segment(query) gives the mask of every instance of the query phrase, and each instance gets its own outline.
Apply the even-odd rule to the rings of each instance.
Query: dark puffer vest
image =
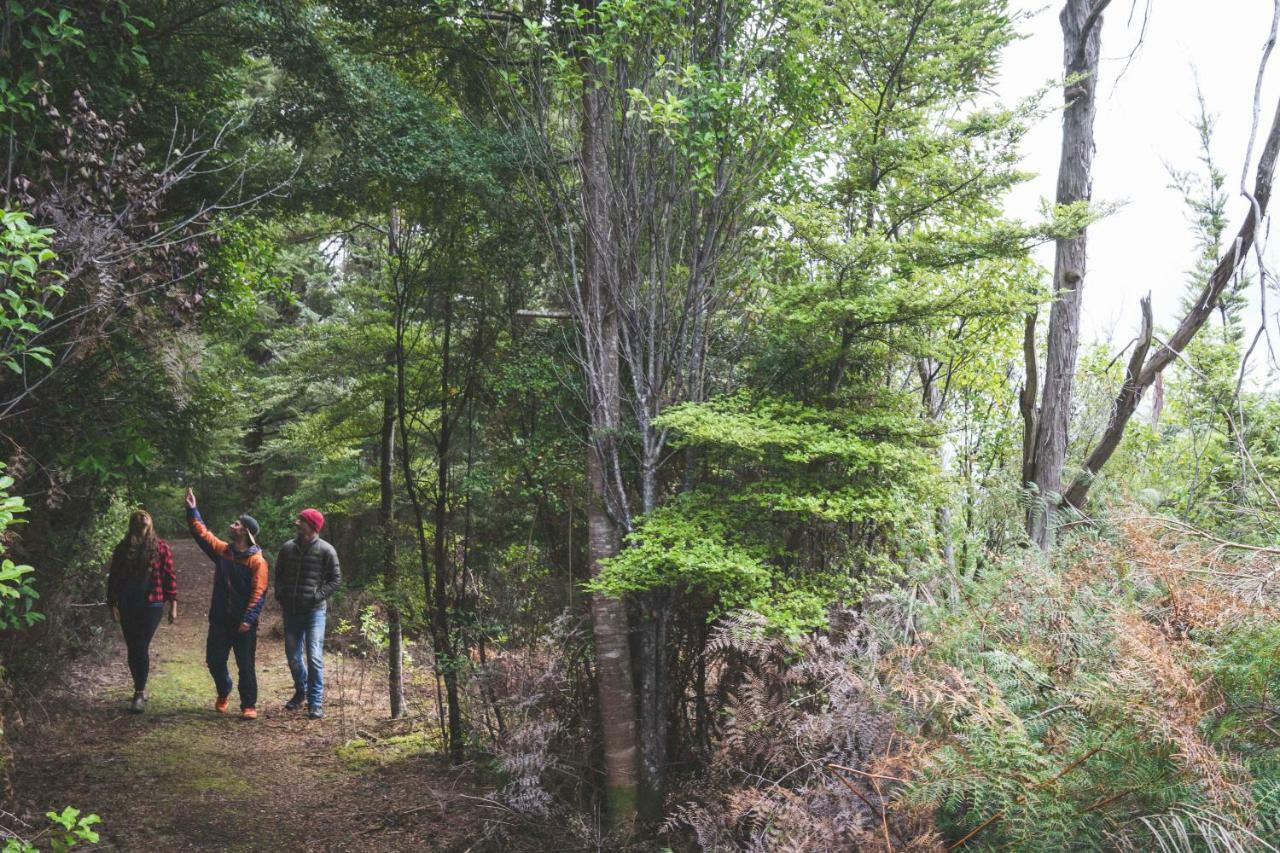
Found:
[[[276,565],[275,595],[285,612],[298,613],[311,611],[323,604],[337,588],[341,580],[341,573],[337,552],[331,544],[318,537],[310,543],[301,543],[295,539],[287,541],[281,548]]]

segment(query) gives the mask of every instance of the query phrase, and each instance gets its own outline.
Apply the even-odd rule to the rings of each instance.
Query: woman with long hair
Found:
[[[146,687],[149,671],[149,647],[167,604],[169,623],[177,619],[177,585],[170,545],[155,535],[152,517],[144,510],[138,509],[131,514],[127,533],[113,551],[107,583],[107,602],[115,619],[120,625],[128,652],[128,663],[134,685],[134,694],[130,704],[130,712],[143,713],[146,702]]]

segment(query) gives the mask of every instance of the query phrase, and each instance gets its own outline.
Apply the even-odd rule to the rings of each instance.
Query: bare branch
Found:
[[[1086,47],[1092,29],[1098,22],[1102,13],[1112,0],[1095,0],[1094,4],[1089,11],[1081,26],[1078,45],[1072,63],[1072,68],[1077,70],[1083,68],[1086,58]]]
[[[1278,102],[1256,171],[1252,193],[1243,193],[1249,201],[1248,212],[1228,250],[1219,261],[1196,300],[1171,336],[1142,366],[1134,381],[1130,381],[1128,376],[1117,397],[1109,421],[1102,438],[1086,460],[1084,469],[1068,489],[1064,502],[1078,509],[1082,508],[1092,481],[1120,443],[1128,422],[1142,395],[1164,369],[1177,358],[1210,317],[1222,295],[1234,279],[1258,240],[1259,227],[1265,218],[1274,180],[1277,159],[1280,155],[1280,102]],[[1266,44],[1255,90],[1255,128],[1259,105],[1257,100],[1259,88],[1280,22],[1280,0],[1274,0],[1275,13],[1271,36]],[[1144,331],[1149,321],[1149,303],[1144,305]],[[1251,157],[1253,144],[1251,140],[1247,156]]]

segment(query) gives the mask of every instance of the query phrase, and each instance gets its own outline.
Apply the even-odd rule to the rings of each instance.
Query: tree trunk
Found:
[[[1076,236],[1057,240],[1054,277],[1055,299],[1050,312],[1042,400],[1036,423],[1035,439],[1029,469],[1039,505],[1028,515],[1028,533],[1043,550],[1052,547],[1054,514],[1062,485],[1062,473],[1065,462],[1073,397],[1074,375],[1079,344],[1080,314],[1087,259],[1086,230],[1082,229]],[[1094,125],[1102,11],[1110,0],[1068,0],[1059,16],[1064,36],[1065,107],[1056,203],[1062,206],[1091,198],[1092,162],[1095,148]]]
[[[442,626],[447,633],[447,609],[442,623],[438,609],[439,596],[433,593],[433,564],[436,568],[435,591],[447,589],[447,579],[438,577],[444,567],[439,555],[443,540],[443,528],[437,525],[435,533],[436,559],[433,563],[424,528],[423,501],[411,460],[409,441],[405,336],[409,318],[408,298],[403,283],[397,290],[395,309],[395,338],[393,351],[396,371],[396,417],[400,440],[400,463],[406,491],[413,514],[424,592],[428,600],[437,603],[431,622],[431,631],[436,662],[437,688],[443,674],[448,687],[450,670],[454,677],[453,690],[442,704],[447,704],[449,720],[446,735],[451,756],[456,760],[461,759],[461,717],[456,689],[456,672],[447,634],[441,635]],[[437,492],[435,521],[439,522],[439,495],[447,493],[441,487]],[[441,371],[448,374],[447,357]],[[439,708],[441,715],[445,714],[445,708]]]
[[[612,826],[625,831],[635,824],[639,775],[635,727],[635,700],[632,682],[627,613],[623,602],[596,592],[592,597],[591,606],[598,673],[597,677],[606,766],[608,819]],[[599,573],[602,560],[617,554],[619,546],[618,530],[605,505],[607,468],[594,441],[588,449],[588,566],[592,577]]]
[[[668,587],[660,587],[637,596],[641,623],[636,630],[638,645],[639,740],[645,780],[640,811],[645,821],[661,819],[665,787],[670,719],[669,628],[672,593]]]
[[[389,668],[388,683],[391,718],[398,718],[404,714],[403,661],[403,640],[400,610],[397,603],[398,587],[398,569],[395,538],[393,477],[395,428],[395,399],[389,395],[383,402],[383,420],[380,434],[379,471],[380,495],[379,519],[382,538],[382,551],[384,575],[388,599],[388,638]]]
[[[1025,485],[1032,483],[1035,477],[1035,444],[1039,411],[1037,406],[1038,392],[1038,365],[1036,347],[1036,327],[1039,311],[1029,313],[1025,316],[1024,323],[1023,353],[1025,375],[1023,387],[1019,395],[1019,406],[1023,421],[1023,435],[1021,481]],[[1029,531],[1031,522],[1029,515],[1027,521]]]
[[[447,545],[448,525],[448,504],[451,486],[449,457],[452,450],[453,419],[450,404],[450,350],[452,326],[452,300],[446,296],[444,315],[440,388],[440,420],[437,450],[437,481],[433,512],[433,540],[434,590],[426,590],[433,598],[433,639],[436,664],[444,679],[448,719],[449,751],[453,762],[460,763],[464,758],[463,726],[458,685],[458,662],[450,626],[449,589],[451,577]]]
[[[639,740],[644,782],[639,805],[642,819],[655,821],[661,818],[666,765],[669,724],[668,629],[672,593],[664,586],[635,595],[634,613],[638,623],[632,628],[634,674],[637,684]],[[641,416],[642,431],[641,490],[642,511],[647,515],[657,507],[658,465],[662,444],[648,416]]]
[[[934,358],[922,358],[917,363],[917,370],[922,382],[922,395],[926,418],[935,427],[941,427],[945,402],[942,388],[938,388],[938,376],[943,366]],[[954,586],[956,565],[954,544],[951,533],[951,509],[944,497],[935,511],[935,528],[938,539],[939,554],[950,573]],[[953,447],[944,436],[940,450],[939,463],[945,477],[952,465]]]
[[[379,519],[382,538],[383,569],[388,599],[388,683],[390,712],[393,720],[404,715],[403,663],[403,630],[398,598],[398,570],[394,513],[394,485],[393,481],[396,416],[395,393],[390,388],[384,396],[379,451],[379,474],[380,496]],[[388,226],[388,240],[389,254],[394,264],[398,251],[398,214],[394,206],[390,210]],[[394,371],[395,365],[395,350],[386,353],[386,365]]]
[[[600,571],[602,562],[618,553],[621,536],[617,516],[625,497],[619,493],[613,470],[616,460],[615,445],[620,416],[619,340],[617,306],[617,265],[606,145],[612,107],[607,95],[607,67],[585,54],[579,59],[583,70],[581,162],[585,255],[582,329],[591,426],[587,463],[588,481],[588,567],[593,577]],[[614,829],[628,833],[635,824],[639,775],[635,726],[636,707],[632,679],[626,607],[622,601],[595,593],[591,605],[594,632],[607,790],[607,819]],[[593,0],[583,0],[584,11],[591,17],[595,12]]]
[[[404,340],[406,322],[403,296],[398,296],[394,354],[396,361],[396,408],[400,447],[401,472],[412,512],[423,584],[426,595],[430,598],[431,586],[431,565],[424,527],[424,519],[421,499],[412,467],[407,427],[406,358]]]

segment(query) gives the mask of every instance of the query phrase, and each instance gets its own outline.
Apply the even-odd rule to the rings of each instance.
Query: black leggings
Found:
[[[145,689],[149,672],[149,645],[162,619],[163,605],[157,605],[139,608],[120,608],[120,620],[121,628],[128,651],[128,664],[133,679],[135,691],[141,692]]]

